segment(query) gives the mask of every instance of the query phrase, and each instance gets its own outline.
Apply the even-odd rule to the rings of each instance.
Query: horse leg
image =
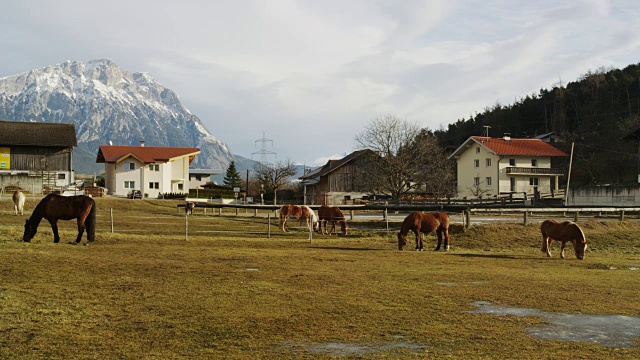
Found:
[[[564,251],[565,249],[566,241],[562,241],[561,250],[560,256],[561,254],[561,259],[565,259]]]
[[[441,248],[442,238],[442,234],[440,230],[437,230],[436,232],[438,240],[437,246],[436,247],[434,251],[439,251]]]
[[[418,251],[422,251],[423,247],[422,246],[422,241],[420,231],[418,230],[419,231],[415,231],[416,239],[416,245],[415,250]]]
[[[330,229],[329,235],[333,235],[331,234],[335,233],[336,223],[335,221],[332,221],[332,225],[331,230]]]
[[[54,236],[54,243],[58,243],[60,239],[58,231],[57,220],[49,220]]]
[[[547,257],[551,257],[551,251],[550,251],[552,240],[547,234],[543,235],[543,244],[542,251],[547,253]]]
[[[77,237],[75,241],[76,244],[80,243],[86,227],[84,223],[84,221],[79,218],[78,219],[77,223],[78,227],[78,233]]]

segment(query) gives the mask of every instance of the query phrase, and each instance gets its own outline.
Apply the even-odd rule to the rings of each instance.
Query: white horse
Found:
[[[26,198],[24,194],[19,190],[16,190],[13,194],[12,198],[14,203],[14,208],[16,216],[17,215],[23,215],[23,211],[24,205]]]
[[[309,206],[303,205],[303,207],[307,208],[308,211],[311,215],[311,226],[315,232],[319,230],[319,223],[318,218],[314,211]]]

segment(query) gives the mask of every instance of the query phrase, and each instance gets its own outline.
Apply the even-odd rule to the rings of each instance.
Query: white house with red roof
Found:
[[[96,162],[105,164],[105,184],[108,194],[118,196],[125,196],[133,190],[140,190],[145,197],[156,198],[162,193],[189,193],[189,165],[201,151],[197,148],[161,147],[145,146],[142,141],[140,146],[124,146],[104,145],[100,146]]]
[[[457,197],[466,197],[470,198],[487,197],[508,194],[528,194],[533,195],[536,190],[541,193],[550,193],[558,190],[558,178],[564,175],[564,169],[551,168],[551,157],[568,157],[566,153],[539,139],[511,138],[507,136],[498,138],[471,136],[448,157],[456,159],[457,165]]]

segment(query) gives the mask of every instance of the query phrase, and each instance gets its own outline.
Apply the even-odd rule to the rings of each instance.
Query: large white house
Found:
[[[189,179],[189,165],[200,151],[198,148],[158,147],[145,146],[142,142],[141,146],[123,146],[101,145],[95,162],[105,164],[105,184],[108,194],[118,196],[126,196],[131,190],[140,190],[145,197],[156,198],[161,193],[188,193],[190,188]]]
[[[466,197],[473,198],[494,196],[504,194],[534,194],[535,189],[541,193],[548,193],[558,190],[558,178],[564,175],[563,169],[551,168],[551,157],[567,157],[566,153],[539,139],[533,139],[511,138],[507,136],[498,138],[471,136],[448,157],[456,159],[457,165],[457,197]]]

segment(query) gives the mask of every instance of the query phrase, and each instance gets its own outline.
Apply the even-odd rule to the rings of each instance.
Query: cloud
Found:
[[[255,142],[265,131],[280,159],[289,158],[296,162],[321,165],[329,155],[353,152],[353,138],[372,118],[391,113],[434,130],[498,103],[506,104],[559,81],[570,82],[588,70],[604,66],[622,67],[640,60],[640,10],[635,1],[570,0],[560,3],[550,0],[532,2],[419,0],[396,1],[388,0],[318,1],[306,0],[172,1],[164,0],[112,1],[107,5],[77,0],[51,1],[36,0],[4,3],[0,18],[0,77],[65,61],[109,58],[128,71],[148,71],[165,86],[172,89],[214,135],[227,143],[234,153],[248,157],[258,150]]]

